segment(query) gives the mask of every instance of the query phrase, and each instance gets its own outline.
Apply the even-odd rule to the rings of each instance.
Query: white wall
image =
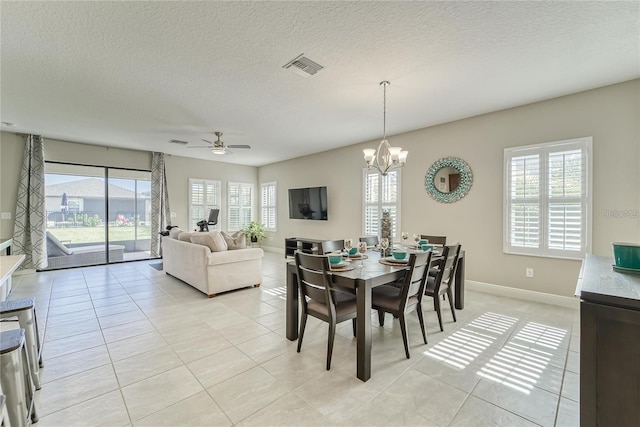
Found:
[[[467,254],[467,279],[476,281],[566,296],[573,296],[580,265],[579,261],[508,255],[502,253],[503,199],[503,152],[504,148],[588,136],[593,136],[593,253],[612,256],[610,243],[617,240],[640,242],[640,219],[636,217],[617,218],[606,216],[605,211],[638,211],[640,207],[640,79],[616,85],[392,136],[390,142],[409,151],[408,163],[402,172],[402,195],[401,230],[411,233],[446,235],[450,242],[461,242]],[[298,236],[327,239],[356,238],[362,234],[362,212],[361,208],[363,148],[377,148],[378,140],[262,167],[258,170],[260,182],[278,181],[278,232],[270,235],[266,244],[282,248],[285,237]],[[471,166],[475,180],[470,192],[464,199],[452,204],[440,204],[429,197],[424,186],[425,175],[432,162],[447,156],[461,157]],[[288,219],[287,188],[326,185],[329,193],[329,222]],[[534,268],[534,278],[525,278],[526,267]]]

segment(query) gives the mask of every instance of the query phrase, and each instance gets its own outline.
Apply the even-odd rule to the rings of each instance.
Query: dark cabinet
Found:
[[[320,247],[321,247],[322,240],[299,238],[291,237],[293,238],[285,238],[285,258],[289,256],[293,256],[296,250],[300,250],[306,253],[317,254],[321,253]]]
[[[576,293],[581,299],[580,384],[580,412],[581,426],[614,426],[619,427],[640,425],[640,276],[616,272],[611,269],[612,259],[589,255],[584,262]]]

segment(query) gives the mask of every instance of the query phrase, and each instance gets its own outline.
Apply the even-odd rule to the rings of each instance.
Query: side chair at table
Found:
[[[321,254],[328,254],[335,251],[342,251],[344,248],[344,240],[326,240],[328,241],[323,241],[321,244]]]
[[[438,236],[421,234],[420,237],[421,239],[428,240],[429,244],[445,246],[446,244],[446,236]]]
[[[295,257],[297,276],[301,300],[301,318],[297,352],[301,350],[307,318],[308,314],[329,324],[326,369],[330,371],[333,347],[337,323],[352,319],[353,335],[356,336],[356,326],[357,306],[355,294],[341,291],[333,286],[328,257],[320,255],[313,255],[296,252]]]
[[[359,238],[360,243],[361,242],[366,242],[367,246],[370,247],[374,247],[378,245],[379,241],[378,236],[364,236]]]
[[[425,295],[432,297],[434,301],[434,309],[437,314],[441,331],[443,331],[440,296],[447,295],[454,322],[457,322],[453,299],[453,281],[461,246],[458,242],[457,244],[443,247],[442,255],[442,259],[438,261],[438,265],[437,270],[432,269],[428,277],[425,291]]]
[[[420,253],[414,253],[410,254],[408,262],[409,269],[407,271],[403,280],[394,283],[394,285],[384,285],[372,289],[372,308],[377,310],[380,325],[384,327],[384,319],[385,313],[389,313],[399,319],[405,350],[406,358],[410,358],[406,320],[406,314],[416,310],[425,344],[427,344],[426,334],[421,303],[425,290],[432,253],[431,251]]]

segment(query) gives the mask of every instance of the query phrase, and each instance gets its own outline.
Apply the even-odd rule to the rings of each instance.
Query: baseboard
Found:
[[[564,307],[578,310],[580,301],[576,298],[567,297],[545,293],[497,285],[474,281],[469,280],[465,280],[465,288],[468,290],[486,293],[496,295],[514,298],[541,303]]]
[[[267,246],[262,246],[260,247],[264,250],[262,251],[276,253],[284,255],[285,251],[284,252],[284,248],[279,248]]]

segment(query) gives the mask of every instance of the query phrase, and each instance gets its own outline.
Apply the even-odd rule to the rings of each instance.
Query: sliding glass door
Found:
[[[109,218],[108,226],[109,242],[112,244],[125,246],[124,254],[127,260],[140,259],[149,259],[151,236],[151,187],[150,172],[125,170],[109,168],[108,184]]]
[[[45,165],[45,192],[46,204],[48,269],[54,269],[110,263],[150,258],[150,238],[151,184],[149,171],[141,171],[48,162]]]

